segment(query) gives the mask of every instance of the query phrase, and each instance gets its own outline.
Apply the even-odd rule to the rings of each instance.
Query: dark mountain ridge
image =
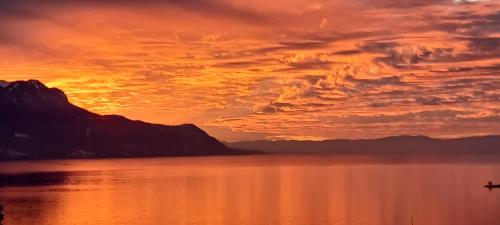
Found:
[[[56,88],[49,88],[37,80],[10,82],[0,81],[0,159],[4,160],[13,159],[32,159],[102,157],[136,157],[169,156],[216,155],[244,154],[249,152],[234,150],[227,147],[193,124],[186,124],[175,126],[169,126],[130,120],[122,116],[114,115],[99,115],[78,107],[70,103],[64,92]]]
[[[314,153],[337,154],[374,154],[378,155],[389,154],[487,154],[500,154],[500,136],[485,136],[443,139],[433,138],[425,136],[392,136],[388,137],[375,139],[360,139],[356,140],[344,139],[317,141],[290,141],[286,140],[278,141],[254,141],[232,142],[226,143],[226,146],[244,149],[253,149],[266,152],[275,153]]]

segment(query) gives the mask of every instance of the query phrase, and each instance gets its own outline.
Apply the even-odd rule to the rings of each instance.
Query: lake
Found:
[[[488,190],[482,186],[490,180],[500,182],[500,160],[486,160],[482,162],[462,160],[448,162],[434,161],[392,161],[359,157],[316,155],[259,155],[253,156],[156,158],[142,159],[66,160],[13,162],[0,162],[0,202],[5,208],[5,225],[119,225],[130,224],[153,225],[161,224],[182,225],[194,224],[225,225],[388,225],[415,225],[491,225],[500,223],[500,190]]]

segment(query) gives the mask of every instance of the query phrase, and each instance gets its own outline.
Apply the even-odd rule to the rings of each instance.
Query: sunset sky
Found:
[[[500,0],[230,0],[0,0],[0,80],[38,79],[50,86],[64,90],[74,104],[100,114],[121,114],[133,119],[166,124],[194,123],[213,136],[226,141],[264,139],[297,139],[370,138],[403,134],[442,137],[500,134]]]

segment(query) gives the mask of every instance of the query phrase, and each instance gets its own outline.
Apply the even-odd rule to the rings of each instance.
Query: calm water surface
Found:
[[[488,190],[482,187],[488,180],[500,181],[500,163],[491,162],[485,163],[394,163],[327,156],[275,156],[212,157],[135,159],[40,161],[0,163],[0,202],[5,208],[5,225],[118,225],[131,224],[154,225],[179,225],[196,224],[219,225],[322,225],[410,225],[412,217],[415,225],[490,225],[500,224],[500,190]]]

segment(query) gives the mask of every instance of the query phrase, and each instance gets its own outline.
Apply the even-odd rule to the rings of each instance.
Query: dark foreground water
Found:
[[[500,164],[490,160],[486,162],[394,163],[357,157],[313,156],[268,156],[172,158],[138,159],[41,161],[0,163],[0,201],[5,207],[5,225],[121,225],[130,224],[153,225],[181,225],[196,224],[219,225],[364,225],[410,225],[412,218],[415,225],[490,225],[500,224],[500,190],[489,190],[482,187],[488,180],[500,181]]]

